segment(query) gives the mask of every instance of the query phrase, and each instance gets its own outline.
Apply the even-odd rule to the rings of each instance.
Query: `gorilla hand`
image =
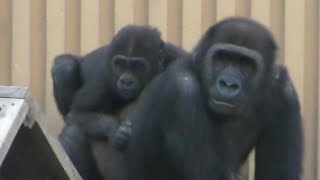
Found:
[[[123,120],[121,124],[117,130],[113,135],[110,140],[112,146],[121,151],[125,151],[127,148],[132,131],[132,122],[129,120]]]

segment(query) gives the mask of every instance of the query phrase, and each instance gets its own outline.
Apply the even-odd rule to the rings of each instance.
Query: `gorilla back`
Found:
[[[209,28],[197,45],[190,56],[177,61],[151,83],[139,99],[135,112],[128,116],[135,122],[127,156],[129,163],[129,174],[130,180],[206,180],[231,180],[235,179],[240,167],[252,149],[256,147],[256,165],[255,180],[299,180],[301,175],[302,139],[300,108],[296,93],[285,67],[275,64],[276,44],[270,32],[262,25],[254,21],[243,18],[228,18]]]

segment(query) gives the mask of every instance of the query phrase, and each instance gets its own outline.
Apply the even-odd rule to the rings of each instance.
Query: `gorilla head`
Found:
[[[112,69],[111,68],[113,79],[112,77],[112,82],[117,89],[116,90],[119,96],[126,100],[130,100],[136,98],[144,87],[155,75],[162,71],[166,63],[163,57],[162,51],[164,44],[158,31],[154,29],[150,30],[150,27],[133,28],[133,25],[129,25],[124,28],[120,31],[118,33],[112,41],[110,48],[110,52],[113,56],[111,61],[110,61]]]
[[[162,40],[160,32],[155,28],[143,25],[127,25],[120,30],[113,38],[111,43],[96,49],[83,56],[77,56],[69,54],[63,54],[56,57],[52,69],[52,77],[54,84],[54,94],[57,105],[60,112],[64,116],[72,109],[76,109],[80,111],[85,111],[92,110],[97,111],[112,112],[116,111],[138,96],[141,91],[150,80],[160,73],[173,61],[177,58],[186,54],[184,50],[180,48]]]
[[[237,20],[230,18],[220,22],[207,32],[200,42],[199,46],[195,49],[196,51],[195,57],[196,63],[201,63],[200,68],[202,70],[201,75],[202,82],[208,98],[208,104],[211,109],[218,114],[233,115],[246,114],[248,110],[252,110],[260,101],[268,86],[268,82],[271,73],[269,73],[275,58],[276,45],[272,36],[266,28],[260,24],[247,19],[237,18]]]

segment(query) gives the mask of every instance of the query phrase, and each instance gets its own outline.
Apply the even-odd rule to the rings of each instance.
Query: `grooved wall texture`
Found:
[[[30,86],[37,101],[47,116],[50,130],[56,135],[62,127],[62,121],[58,114],[53,100],[50,70],[54,56],[66,52],[78,54],[84,54],[110,41],[111,37],[123,26],[130,23],[139,24],[148,24],[158,27],[165,39],[190,50],[208,26],[227,16],[234,15],[246,16],[257,20],[269,27],[274,34],[279,44],[279,62],[286,64],[296,87],[301,101],[305,134],[304,180],[319,180],[320,158],[319,104],[320,96],[319,49],[320,41],[319,37],[320,19],[319,13],[320,5],[320,0],[0,0],[0,84],[7,85]],[[243,168],[243,173],[253,180],[254,166],[254,159],[251,155],[248,162]]]

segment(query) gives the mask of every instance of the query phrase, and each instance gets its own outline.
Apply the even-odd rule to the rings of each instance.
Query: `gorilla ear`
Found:
[[[276,64],[275,64],[273,68],[273,72],[272,77],[273,87],[278,88],[278,89],[283,96],[284,97],[288,100],[294,101],[298,101],[298,96],[294,86],[290,77],[287,69],[284,65]]]
[[[161,71],[167,68],[171,62],[172,62],[181,56],[183,56],[187,54],[184,50],[170,43],[163,43],[160,51],[159,66]]]
[[[278,81],[279,83],[283,85],[283,83],[289,79],[291,82],[287,68],[284,65],[280,64],[274,64],[272,70],[272,80],[274,81]]]
[[[168,65],[170,62],[169,63],[170,59],[169,54],[167,52],[167,48],[165,43],[163,41],[160,46],[161,46],[160,49],[158,63],[158,67],[160,72],[164,70]]]
[[[277,81],[278,80],[280,79],[280,74],[282,73],[286,73],[286,69],[283,65],[277,64],[275,64],[273,68],[272,75],[273,79]]]

